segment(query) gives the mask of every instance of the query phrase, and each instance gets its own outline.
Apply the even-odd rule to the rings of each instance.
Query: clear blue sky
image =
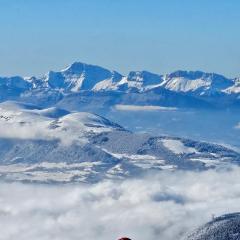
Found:
[[[240,76],[240,0],[235,0],[0,0],[0,75],[22,75],[26,76],[42,74],[51,69],[58,70],[75,61],[80,61],[99,65],[125,73],[131,70],[147,70],[159,73],[165,73],[179,69],[194,70],[201,70],[220,73],[230,76]]]

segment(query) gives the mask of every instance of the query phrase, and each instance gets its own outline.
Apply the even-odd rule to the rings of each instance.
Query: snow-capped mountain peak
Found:
[[[60,71],[62,72],[72,74],[80,74],[84,71],[85,67],[86,64],[87,66],[87,64],[80,62],[74,62],[62,70]]]
[[[105,81],[109,81],[113,84],[115,82],[119,81],[122,77],[122,75],[114,71],[111,71],[101,67],[87,64],[79,62],[75,62],[63,70],[57,72],[51,71],[46,75],[45,79],[48,83],[50,87],[65,90],[63,91],[77,92],[81,90],[93,90],[96,85],[101,82]]]

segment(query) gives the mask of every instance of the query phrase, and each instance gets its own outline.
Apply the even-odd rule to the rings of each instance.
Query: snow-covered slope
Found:
[[[227,214],[216,218],[210,222],[201,227],[195,231],[187,237],[186,236],[186,240],[239,240],[240,238],[240,213],[234,213],[230,214]]]
[[[236,80],[235,78],[234,85],[232,85],[226,89],[224,90],[223,91],[229,94],[239,94],[240,92],[240,78],[237,78]]]
[[[142,92],[147,89],[150,89],[155,87],[160,86],[163,81],[163,76],[157,74],[151,73],[147,71],[131,71],[128,75],[127,77],[122,78],[122,80],[116,85],[116,89],[124,91],[138,91]]]
[[[50,71],[42,77],[21,78],[21,77],[0,78],[0,101],[13,100],[28,102],[46,107],[53,106],[68,97],[75,98],[79,102],[79,96],[85,98],[87,94],[91,94],[91,99],[95,98],[99,101],[98,96],[102,94],[110,100],[104,103],[104,107],[114,106],[116,99],[116,95],[121,94],[120,98],[116,104],[141,105],[152,105],[174,107],[186,107],[195,108],[218,107],[222,108],[231,107],[238,107],[240,104],[239,78],[231,79],[215,73],[206,73],[199,71],[178,71],[165,75],[153,73],[146,71],[131,71],[128,75],[124,76],[118,72],[109,70],[101,67],[79,62],[75,62],[66,68],[60,71]],[[84,104],[85,99],[80,103]]]
[[[56,108],[51,108],[43,109],[29,104],[14,102],[2,102],[0,106],[0,177],[7,180],[33,181],[46,182],[95,182],[102,179],[123,178],[139,176],[147,171],[172,170],[184,169],[187,170],[203,170],[211,168],[224,168],[240,163],[240,154],[234,151],[218,145],[178,138],[168,137],[155,137],[144,134],[137,134],[127,131],[117,124],[97,115],[84,112],[72,112]]]
[[[0,120],[1,122],[0,137],[10,138],[33,139],[58,139],[63,142],[69,139],[74,142],[86,142],[88,136],[114,130],[123,130],[120,126],[111,122],[104,118],[94,114],[83,112],[71,112],[53,107],[46,109],[42,109],[33,105],[15,102],[4,102],[0,104]],[[21,135],[21,132],[26,132],[27,135]]]
[[[196,72],[190,71],[177,71],[172,73],[165,76],[165,81],[164,85],[167,89],[179,92],[187,92],[194,93],[200,95],[210,95],[215,93],[220,92],[228,88],[234,84],[233,80],[228,79],[221,75],[212,73],[206,73],[199,71],[194,71]]]

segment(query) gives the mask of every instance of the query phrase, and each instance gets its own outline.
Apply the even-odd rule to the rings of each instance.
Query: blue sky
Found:
[[[99,65],[125,73],[131,70],[148,70],[153,72],[162,73],[170,72],[178,69],[199,70],[222,73],[228,76],[240,76],[240,0],[234,0],[40,0],[0,0],[0,75],[40,75],[51,69],[58,70],[75,61],[80,61]]]

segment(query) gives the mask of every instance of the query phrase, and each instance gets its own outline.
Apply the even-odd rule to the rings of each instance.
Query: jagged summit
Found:
[[[86,63],[80,62],[73,62],[73,63],[67,66],[67,67],[60,71],[63,72],[69,72],[78,74],[82,72],[85,67],[85,65],[87,65]]]
[[[62,70],[60,72],[71,75],[73,74],[80,75],[85,72],[96,71],[103,72],[107,74],[109,74],[109,72],[114,72],[105,68],[95,65],[85,63],[81,62],[73,62],[73,63],[69,65],[69,66]]]
[[[122,77],[122,75],[114,71],[111,71],[101,67],[87,64],[79,62],[75,62],[63,70],[57,72],[51,71],[45,76],[45,80],[49,85],[50,87],[60,89],[66,91],[77,92],[81,90],[91,90],[100,82],[108,80],[112,83],[119,81]]]

